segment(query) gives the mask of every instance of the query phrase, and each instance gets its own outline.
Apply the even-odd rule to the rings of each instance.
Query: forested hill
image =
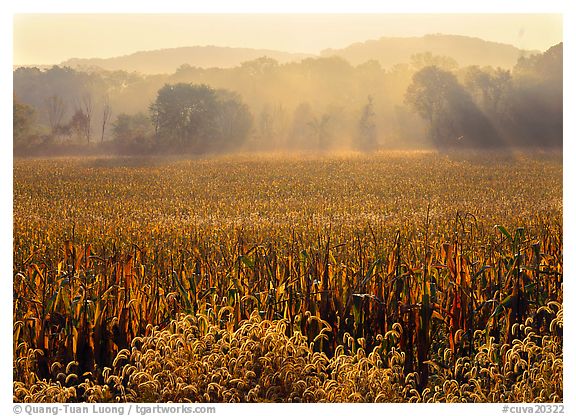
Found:
[[[340,56],[355,66],[375,59],[385,68],[390,68],[394,65],[411,61],[412,56],[427,53],[437,56],[451,57],[458,66],[476,65],[498,67],[510,69],[515,65],[519,57],[538,53],[538,51],[525,51],[511,45],[491,42],[476,38],[462,36],[438,34],[407,38],[391,37],[354,44],[342,49],[327,49],[321,52],[321,56]],[[274,50],[208,46],[192,46],[139,52],[123,56],[107,58],[92,58],[88,59],[72,58],[60,63],[64,66],[79,69],[98,68],[111,71],[122,70],[130,72],[135,71],[145,74],[165,74],[175,72],[180,66],[185,64],[200,68],[231,68],[239,65],[243,62],[266,56],[281,63],[296,62],[315,55],[296,53],[291,53]]]
[[[109,58],[99,58],[85,59],[73,58],[63,62],[62,66],[80,69],[97,67],[106,70],[115,71],[113,70],[135,71],[147,74],[174,73],[181,65],[186,64],[196,67],[205,68],[215,67],[226,68],[231,68],[239,65],[243,62],[266,56],[282,63],[301,60],[312,55],[290,53],[272,50],[208,46],[193,46],[147,51],[141,51],[128,55]]]
[[[405,38],[387,37],[354,44],[342,49],[327,49],[321,52],[322,56],[340,56],[355,66],[370,60],[376,60],[384,67],[391,67],[396,64],[409,62],[412,55],[426,53],[442,56],[448,56],[454,59],[459,66],[482,65],[511,69],[516,63],[519,57],[538,53],[538,51],[527,51],[519,49],[511,45],[487,41],[477,38],[453,35],[434,34],[421,37],[409,37]]]

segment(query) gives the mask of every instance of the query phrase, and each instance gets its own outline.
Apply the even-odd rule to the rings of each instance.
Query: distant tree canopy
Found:
[[[117,118],[112,127],[114,138],[117,142],[126,143],[145,140],[153,135],[154,131],[153,125],[149,117],[143,113],[138,113],[133,115],[122,113],[117,116]]]
[[[374,122],[374,118],[375,114],[373,109],[374,107],[372,96],[369,96],[367,103],[362,110],[361,116],[358,125],[358,131],[357,135],[356,146],[359,150],[366,151],[371,151],[375,149],[377,145],[377,135],[376,126]]]
[[[430,66],[434,66],[447,71],[451,71],[458,68],[458,64],[453,58],[446,56],[442,56],[434,55],[429,52],[412,55],[411,60],[411,64],[415,70],[420,70],[426,67]]]
[[[499,136],[495,129],[487,118],[473,101],[471,96],[459,83],[455,75],[450,72],[434,66],[427,66],[414,74],[412,84],[407,88],[405,101],[410,105],[429,123],[429,133],[432,141],[438,148],[449,148],[455,146],[473,148],[480,148],[491,147],[501,144]]]
[[[464,69],[463,74],[465,88],[471,94],[475,101],[483,112],[490,116],[503,118],[508,115],[510,103],[510,98],[512,90],[512,78],[510,71],[506,71],[501,69],[493,70],[489,68],[483,70],[476,66],[472,66]]]
[[[554,146],[561,146],[563,133],[563,44],[557,44],[542,54],[520,59],[514,70],[515,77],[514,81],[515,89],[513,97],[512,119],[514,128],[511,134],[523,136],[525,142],[531,145],[541,145],[545,143]]]
[[[151,117],[155,125],[158,143],[164,148],[195,153],[235,148],[246,140],[252,124],[252,117],[248,108],[237,95],[225,90],[216,90],[205,85],[179,83],[174,85],[166,85],[159,90],[156,100],[150,107]]]
[[[355,66],[338,57],[306,58],[299,62],[280,63],[268,57],[255,59],[233,68],[201,68],[183,65],[173,74],[144,75],[122,71],[105,71],[94,68],[82,70],[54,67],[48,69],[20,68],[14,71],[14,92],[19,104],[28,106],[34,113],[33,119],[28,117],[31,130],[20,130],[15,140],[21,141],[33,131],[36,145],[81,146],[112,149],[112,140],[123,149],[131,149],[141,145],[152,151],[157,150],[198,153],[230,150],[246,143],[246,149],[282,149],[311,150],[349,147],[364,150],[386,146],[387,148],[528,146],[557,147],[562,145],[563,124],[562,89],[562,43],[543,53],[520,58],[512,70],[478,66],[459,67],[454,59],[425,52],[413,55],[408,62],[387,69],[374,59]],[[151,126],[139,132],[136,119],[125,118],[147,113]]]
[[[112,124],[113,142],[113,147],[118,154],[146,154],[154,152],[154,128],[151,120],[146,113],[140,112],[134,115],[122,113],[118,115]]]

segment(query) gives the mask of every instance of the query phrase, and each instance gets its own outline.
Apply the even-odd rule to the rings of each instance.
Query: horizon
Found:
[[[511,14],[377,14],[367,15],[359,14],[339,15],[279,14],[235,15],[221,14],[165,15],[128,15],[106,14],[91,15],[59,14],[51,15],[19,14],[14,16],[14,42],[13,67],[58,65],[69,59],[106,59],[129,55],[139,52],[188,47],[209,47],[263,49],[289,53],[319,55],[325,49],[343,49],[353,44],[384,38],[416,38],[436,34],[478,38],[485,41],[511,45],[519,49],[542,52],[562,41],[562,14]],[[212,28],[223,26],[227,29],[219,31]],[[262,36],[262,32],[275,34],[273,36]],[[105,23],[107,31],[100,30]],[[344,24],[349,30],[340,30]],[[49,49],[38,45],[50,45]],[[152,38],[148,33],[156,33]]]
[[[383,36],[379,38],[369,39],[362,41],[355,42],[341,48],[327,48],[315,53],[293,51],[289,51],[278,49],[262,48],[228,45],[224,46],[212,44],[199,44],[170,47],[163,47],[152,49],[142,49],[133,51],[122,55],[108,56],[94,56],[82,58],[76,57],[70,57],[60,62],[50,63],[28,63],[20,64],[14,63],[12,67],[49,67],[62,65],[70,60],[104,60],[120,58],[131,56],[142,53],[191,48],[209,48],[232,49],[258,50],[291,54],[296,55],[306,55],[316,58],[321,58],[323,52],[331,50],[341,50],[357,44],[361,44],[370,41],[376,41],[384,39],[400,39],[423,38],[430,36],[463,37],[474,39],[478,39],[487,42],[512,46],[517,48],[522,51],[541,53],[563,41],[562,39],[557,43],[552,44],[543,49],[521,49],[514,45],[508,43],[491,41],[478,37],[448,33],[430,33],[419,36]]]

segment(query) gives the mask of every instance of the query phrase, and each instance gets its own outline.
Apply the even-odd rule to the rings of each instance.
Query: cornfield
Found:
[[[232,156],[201,160],[103,159],[14,160],[13,326],[13,401],[24,402],[187,402],[562,402],[563,277],[562,262],[562,160],[555,156],[441,155],[423,152],[383,152],[372,155]]]

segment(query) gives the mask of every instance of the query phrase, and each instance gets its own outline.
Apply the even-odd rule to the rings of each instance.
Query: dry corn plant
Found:
[[[562,401],[562,386],[555,382],[562,373],[562,212],[561,161],[523,158],[518,161],[458,160],[427,153],[384,153],[371,156],[279,159],[234,157],[135,167],[105,166],[90,159],[14,162],[14,400],[21,401]]]

